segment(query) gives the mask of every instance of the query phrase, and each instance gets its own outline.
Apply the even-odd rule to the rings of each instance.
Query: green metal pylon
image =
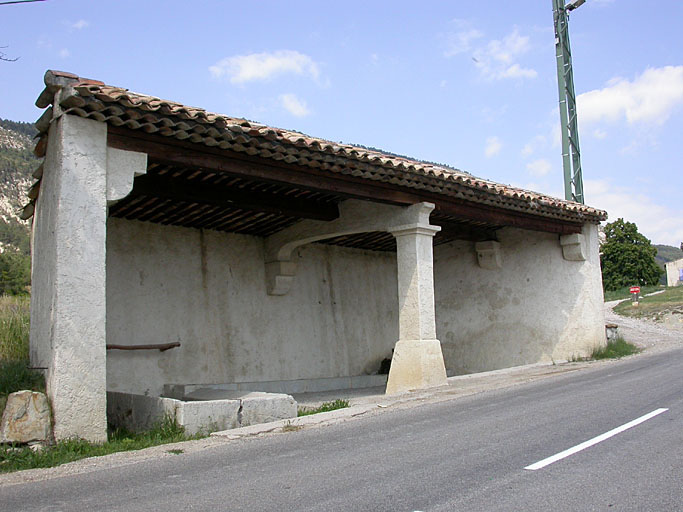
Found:
[[[578,128],[571,56],[568,28],[568,11],[578,6],[579,4],[565,6],[564,0],[552,0],[554,21],[559,99],[565,193],[565,199],[584,203],[584,199]]]

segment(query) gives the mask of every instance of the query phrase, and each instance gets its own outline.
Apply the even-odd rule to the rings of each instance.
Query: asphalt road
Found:
[[[475,511],[510,510],[577,511],[606,510],[683,511],[683,350],[650,356],[642,356],[595,370],[578,372],[515,387],[451,401],[395,411],[330,426],[227,442],[216,449],[154,460],[113,469],[0,488],[0,511],[162,510],[300,510]],[[669,410],[591,447],[535,471],[523,468],[609,431],[660,408]]]

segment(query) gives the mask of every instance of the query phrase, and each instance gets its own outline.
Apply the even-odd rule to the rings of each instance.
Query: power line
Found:
[[[45,0],[14,0],[12,1],[0,1],[0,5],[18,4],[25,3],[34,2],[38,2],[47,1]]]

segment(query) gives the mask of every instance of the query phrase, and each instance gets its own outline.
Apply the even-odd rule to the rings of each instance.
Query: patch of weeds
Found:
[[[61,441],[40,451],[34,452],[29,446],[0,445],[0,473],[27,469],[52,467],[85,458],[106,455],[117,452],[136,450],[158,445],[172,443],[199,438],[199,436],[187,436],[182,428],[173,418],[167,417],[155,425],[148,431],[137,433],[132,433],[124,429],[118,429],[110,433],[108,442],[100,444],[92,443],[80,439]],[[175,450],[168,450],[173,453]]]
[[[173,454],[177,455],[185,453],[184,452],[184,450],[180,449],[169,449],[171,450],[167,450],[167,453]]]
[[[45,392],[45,380],[43,375],[40,371],[34,370],[30,370],[27,366],[27,361],[0,361],[0,416],[4,410],[8,395],[14,392],[24,390],[28,390]]]
[[[288,422],[282,427],[282,431],[284,432],[288,432],[297,431],[303,428],[302,426],[298,425],[292,425],[290,421],[286,421]]]
[[[26,296],[8,296],[4,295],[0,297],[0,362],[15,361],[28,361],[29,357],[30,304],[30,298]]]
[[[303,408],[298,411],[298,417],[304,416],[326,412],[349,407],[349,401],[342,399],[337,399],[330,402],[325,402],[316,408]]]
[[[591,354],[591,358],[596,360],[601,359],[621,358],[622,357],[638,353],[642,350],[639,347],[626,341],[621,337],[620,337],[608,342],[606,346],[595,348]]]
[[[571,363],[578,362],[582,362],[587,360],[587,358],[579,356],[575,355],[577,354],[573,354],[568,358],[568,362],[573,362]]]

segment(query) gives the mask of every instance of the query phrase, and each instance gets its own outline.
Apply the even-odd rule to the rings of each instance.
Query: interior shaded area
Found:
[[[342,194],[326,193],[281,183],[251,179],[205,169],[171,165],[150,160],[146,175],[135,178],[133,191],[124,199],[110,207],[109,213],[111,217],[150,222],[166,225],[213,230],[263,237],[267,237],[303,219],[330,221],[339,217],[338,204],[348,197]],[[431,217],[431,222],[442,228],[435,238],[435,245],[457,240],[495,240],[495,232],[502,226],[481,221],[459,219],[436,210]],[[320,243],[369,250],[396,251],[395,238],[388,232],[370,232],[331,238]]]

